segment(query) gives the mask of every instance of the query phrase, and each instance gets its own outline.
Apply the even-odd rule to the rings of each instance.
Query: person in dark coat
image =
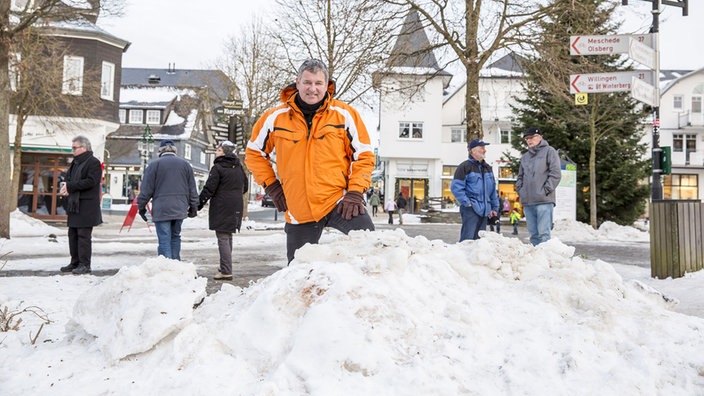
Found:
[[[100,161],[92,154],[90,141],[84,136],[79,135],[72,140],[73,160],[67,172],[66,180],[60,187],[59,194],[67,196],[66,205],[69,249],[71,258],[69,265],[60,268],[60,272],[71,272],[75,274],[86,274],[91,272],[92,240],[92,228],[102,223],[102,217],[100,203],[102,169]]]
[[[402,214],[406,211],[407,205],[407,201],[405,197],[404,197],[402,193],[399,193],[396,203],[399,220],[399,224],[403,224]]]
[[[140,216],[147,222],[146,205],[152,199],[152,215],[158,239],[158,255],[171,259],[180,260],[181,240],[180,232],[183,220],[187,217],[196,217],[199,199],[192,167],[187,161],[176,156],[176,148],[173,141],[168,138],[160,142],[158,159],[151,162],[145,170],[137,202]]]
[[[214,276],[214,280],[232,280],[232,234],[240,231],[243,212],[243,194],[248,191],[248,180],[241,163],[234,151],[236,146],[228,140],[218,146],[215,159],[207,180],[200,194],[198,210],[202,209],[205,204],[210,200],[209,211],[209,229],[215,231],[217,237],[220,260],[219,273]]]

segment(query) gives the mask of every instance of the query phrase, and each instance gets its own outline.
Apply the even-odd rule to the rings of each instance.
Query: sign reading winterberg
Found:
[[[608,92],[631,91],[632,78],[640,79],[650,84],[653,84],[653,71],[637,71],[623,71],[607,73],[598,73],[570,75],[570,93],[574,94],[579,93],[599,93]]]
[[[652,48],[653,44],[652,34],[644,34],[640,35],[607,35],[585,36],[570,36],[570,55],[604,55],[623,54],[629,52],[630,44],[631,39]]]

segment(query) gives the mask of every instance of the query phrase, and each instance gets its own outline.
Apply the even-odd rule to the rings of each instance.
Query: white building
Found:
[[[701,200],[704,195],[704,187],[700,181],[704,175],[704,115],[703,111],[704,85],[704,68],[685,74],[669,83],[661,92],[660,111],[660,146],[672,146],[672,174],[662,177],[664,199],[697,199]]]
[[[379,158],[383,172],[381,180],[377,186],[381,188],[386,199],[402,193],[410,203],[409,211],[417,213],[424,201],[440,198],[451,200],[450,184],[456,168],[468,155],[466,137],[465,110],[465,84],[448,91],[452,76],[440,68],[432,51],[418,51],[429,47],[429,41],[415,12],[411,12],[404,23],[385,70],[375,75],[376,87],[380,93]],[[498,180],[500,191],[511,198],[516,197],[513,189],[514,177],[500,160],[503,152],[514,149],[510,146],[512,117],[511,105],[521,90],[520,81],[522,74],[515,55],[507,55],[483,70],[479,82],[485,141],[490,144],[487,153],[487,162],[491,164]]]

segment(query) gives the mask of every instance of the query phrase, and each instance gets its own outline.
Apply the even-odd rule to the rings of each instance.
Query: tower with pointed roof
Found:
[[[443,94],[452,76],[440,67],[434,54],[419,15],[415,10],[411,10],[402,25],[399,35],[384,69],[376,72],[374,76],[375,85],[380,95],[379,128],[379,159],[384,163],[384,173],[377,182],[377,186],[383,189],[386,198],[396,197],[400,191],[408,200],[410,211],[417,212],[419,206],[427,197],[440,195],[437,184],[432,180],[439,180],[442,172],[441,155],[441,138]]]

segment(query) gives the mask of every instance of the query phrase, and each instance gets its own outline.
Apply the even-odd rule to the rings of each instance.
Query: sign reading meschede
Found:
[[[603,35],[581,36],[570,36],[570,55],[608,55],[628,53],[631,39],[652,48],[653,42],[652,34],[644,34],[640,35]]]

